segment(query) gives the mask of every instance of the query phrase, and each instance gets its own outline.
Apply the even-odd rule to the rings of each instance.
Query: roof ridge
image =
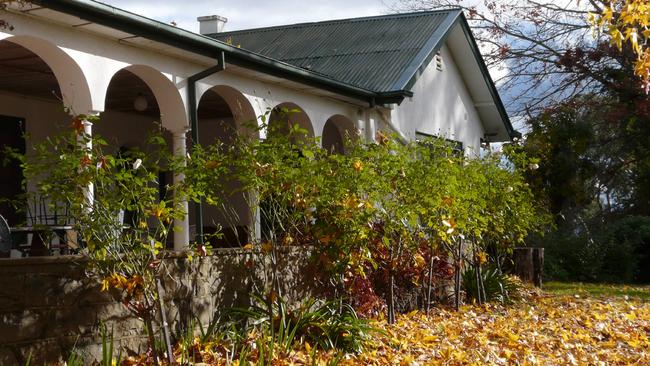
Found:
[[[209,34],[206,36],[213,37],[220,37],[229,35],[261,32],[278,30],[283,29],[291,29],[309,26],[329,25],[334,24],[341,23],[360,22],[378,20],[392,19],[414,17],[453,12],[463,12],[460,8],[447,7],[433,10],[398,13],[371,16],[357,17],[311,22],[306,22],[284,25],[279,25],[245,29]]]

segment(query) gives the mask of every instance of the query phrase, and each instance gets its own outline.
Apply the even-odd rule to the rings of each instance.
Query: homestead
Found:
[[[320,141],[325,150],[345,154],[344,140],[351,136],[373,142],[379,131],[397,135],[403,143],[431,136],[451,141],[468,157],[478,156],[484,143],[508,141],[516,136],[461,10],[447,10],[328,21],[230,32],[224,32],[224,18],[217,16],[200,17],[201,35],[94,1],[65,0],[9,4],[0,16],[8,25],[0,30],[0,145],[30,154],[31,148],[69,126],[72,116],[82,116],[83,135],[104,137],[109,154],[126,154],[131,150],[149,151],[147,135],[160,130],[171,152],[183,160],[192,144],[235,143],[235,136],[250,133],[247,125],[262,123],[259,116],[268,116],[269,124],[296,124]],[[40,251],[35,250],[35,234],[28,234],[23,242],[1,248],[0,314],[2,318],[0,363],[22,362],[31,349],[68,351],[79,339],[96,354],[98,324],[107,320],[115,325],[115,338],[139,352],[143,333],[126,309],[83,276],[84,257],[68,255],[47,257],[52,254],[67,254],[67,239],[55,238]],[[173,304],[168,321],[179,332],[194,316],[207,322],[218,308],[236,303],[251,291],[250,273],[263,278],[264,269],[250,268],[251,252],[223,252],[205,261],[188,264],[181,253],[220,227],[224,227],[224,246],[239,247],[261,236],[262,225],[242,193],[232,194],[223,193],[238,220],[227,219],[221,207],[183,202],[184,216],[175,218],[168,244],[171,282],[164,282],[166,303]],[[46,202],[23,202],[29,208],[21,211],[3,201],[0,210],[12,232],[41,230],[42,226],[74,235],[65,212],[53,212]],[[36,187],[32,181],[23,189],[21,168],[15,162],[0,172],[0,198],[13,199]],[[288,265],[284,276],[293,283],[317,287],[308,269]],[[183,176],[159,173],[158,187],[183,180]],[[297,253],[292,263],[306,264],[306,253]],[[306,295],[289,287],[288,295],[297,300]],[[249,137],[265,140],[267,131],[263,128]],[[92,202],[92,185],[85,191]]]
[[[146,151],[145,136],[157,123],[161,125],[174,151],[182,155],[190,143],[228,141],[228,135],[242,130],[242,126],[271,110],[284,108],[301,111],[291,117],[330,148],[339,146],[346,132],[358,130],[365,139],[373,139],[377,130],[395,132],[407,140],[416,139],[418,135],[441,137],[461,143],[467,155],[477,154],[482,142],[506,141],[515,135],[461,10],[451,10],[332,21],[223,33],[197,34],[93,1],[48,1],[40,4],[10,5],[2,15],[12,27],[0,30],[0,93],[0,110],[3,144],[27,150],[34,142],[44,139],[68,119],[66,114],[99,115],[101,122],[94,126],[86,124],[86,132],[98,134],[107,140],[114,151],[136,147]],[[175,250],[183,249],[198,230],[194,211],[190,209],[186,218],[177,222],[173,240]],[[20,190],[20,177],[17,169],[5,169],[0,197],[10,197]],[[220,222],[220,216],[216,209],[204,207],[202,229]],[[204,33],[214,32],[222,17],[201,18]],[[1,213],[13,226],[25,220],[3,205]],[[250,218],[242,214],[240,227],[255,225]],[[235,206],[244,204],[238,197],[231,197]],[[161,181],[171,181],[173,177],[162,176]]]

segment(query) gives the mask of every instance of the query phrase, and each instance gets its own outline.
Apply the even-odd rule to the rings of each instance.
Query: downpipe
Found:
[[[210,76],[225,70],[225,52],[219,52],[217,65],[211,67],[203,71],[193,75],[188,78],[188,109],[192,141],[192,145],[200,144],[198,122],[198,107],[196,91],[196,82]],[[198,245],[203,245],[203,211],[202,213],[203,200],[195,204],[195,217],[196,235],[195,239]]]

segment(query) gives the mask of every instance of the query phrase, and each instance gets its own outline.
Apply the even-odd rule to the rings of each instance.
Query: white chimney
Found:
[[[223,32],[224,28],[227,21],[227,18],[217,15],[212,15],[208,16],[202,16],[197,18],[198,22],[199,20],[200,28],[199,33],[203,35],[213,34]]]

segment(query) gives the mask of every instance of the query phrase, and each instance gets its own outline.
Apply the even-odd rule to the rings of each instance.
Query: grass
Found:
[[[610,284],[584,283],[575,283],[549,282],[544,284],[543,289],[547,292],[558,295],[572,295],[599,297],[627,297],[646,301],[650,301],[650,286],[646,285],[632,285]]]

